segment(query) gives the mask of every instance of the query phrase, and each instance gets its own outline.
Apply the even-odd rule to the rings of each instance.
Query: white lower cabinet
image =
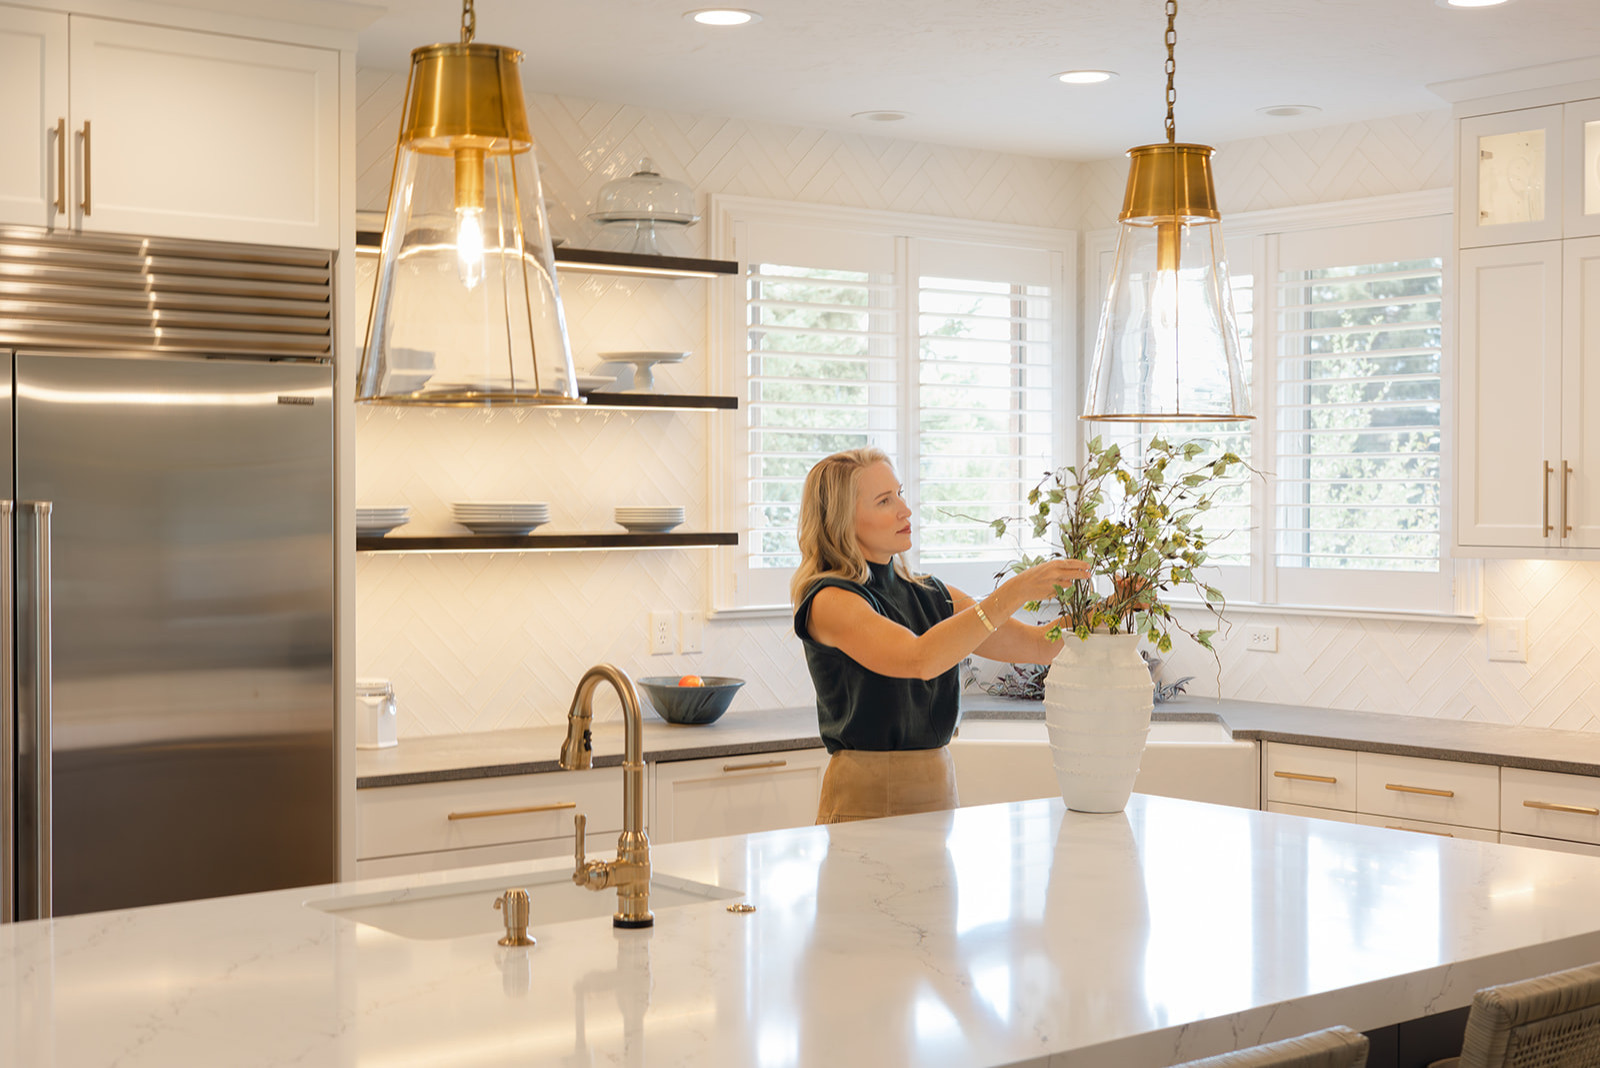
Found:
[[[1600,776],[1565,774],[1457,761],[1267,742],[1263,754],[1263,791],[1265,810],[1429,834],[1600,855]]]
[[[1357,755],[1357,811],[1378,817],[1498,831],[1500,811],[1500,771],[1499,766],[1361,751]]]
[[[450,869],[472,865],[565,855],[573,852],[574,814],[587,816],[586,851],[603,856],[613,851],[622,826],[622,769],[614,767],[581,771],[520,775],[358,790],[357,877],[368,877]]]
[[[1265,811],[1276,813],[1329,820],[1336,822],[1356,823],[1358,819],[1357,814],[1351,811],[1324,808],[1280,802],[1270,801],[1264,807]]]
[[[815,822],[822,777],[829,757],[825,749],[817,748],[673,762],[659,762],[653,765],[655,806],[651,826],[652,841],[670,842],[811,825]]]
[[[1600,856],[1600,845],[1557,839],[1552,839],[1506,832],[1500,832],[1499,841],[1503,844],[1510,844],[1590,856]]]
[[[1477,841],[1494,842],[1499,840],[1498,832],[1479,828],[1375,814],[1357,813],[1354,822],[1366,826],[1378,826],[1393,830],[1409,831],[1443,837],[1451,837]]]

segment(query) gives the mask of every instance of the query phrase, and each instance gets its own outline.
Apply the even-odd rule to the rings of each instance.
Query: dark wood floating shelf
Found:
[[[641,254],[559,246],[553,251],[557,269],[606,273],[624,273],[660,277],[684,277],[734,275],[740,271],[738,261]]]
[[[733,396],[617,393],[597,392],[585,394],[589,408],[703,409],[714,409],[732,410],[738,408],[738,398]]]
[[[558,246],[553,250],[556,268],[579,272],[625,274],[646,277],[676,278],[691,277],[713,277],[739,274],[739,263],[735,261],[661,255],[652,255]],[[357,231],[356,247],[373,249],[381,247],[381,231]]]
[[[452,552],[580,550],[612,550],[703,547],[738,544],[738,534],[731,532],[612,533],[608,532],[559,532],[542,534],[536,532],[521,536],[493,535],[457,535],[356,537],[356,549],[363,552]]]

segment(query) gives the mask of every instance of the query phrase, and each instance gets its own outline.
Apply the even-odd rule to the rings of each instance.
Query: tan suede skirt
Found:
[[[953,809],[959,805],[954,766],[948,747],[938,749],[893,751],[841,750],[834,753],[827,764],[822,784],[816,824],[829,824],[890,816]]]

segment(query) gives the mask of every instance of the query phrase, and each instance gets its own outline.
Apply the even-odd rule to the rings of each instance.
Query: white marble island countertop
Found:
[[[491,934],[415,940],[305,906],[304,902],[493,875],[509,886],[558,862],[498,866],[86,915],[0,927],[0,1063],[38,1068],[252,1065],[357,1066],[368,1068],[550,1064],[729,1065],[1160,1065],[1341,1022],[1363,1030],[1465,1005],[1477,987],[1600,959],[1600,859],[1136,795],[1123,815],[1070,815],[1056,799],[656,847],[655,872],[741,890],[756,912],[734,915],[723,900],[659,908],[654,929],[619,932],[605,917],[531,926],[537,947],[504,950]]]

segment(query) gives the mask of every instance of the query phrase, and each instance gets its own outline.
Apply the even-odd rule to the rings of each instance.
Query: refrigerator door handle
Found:
[[[17,718],[28,717],[33,750],[22,757],[30,763],[33,783],[31,839],[18,854],[19,884],[26,887],[26,896],[32,898],[32,914],[21,918],[48,918],[52,916],[53,876],[52,847],[53,751],[52,632],[51,609],[51,502],[19,502],[18,508],[31,519],[31,550],[28,554],[29,582],[34,594],[29,603],[19,605],[19,645],[31,646],[30,662],[20,666],[31,676],[31,686],[18,686],[19,693],[28,691],[27,708],[19,701]],[[21,903],[25,911],[30,903],[25,898]]]
[[[14,794],[16,707],[11,652],[13,648],[13,616],[15,609],[15,583],[13,545],[14,521],[14,501],[4,499],[0,504],[0,925],[16,919],[15,874],[10,868],[14,861],[16,844]]]

